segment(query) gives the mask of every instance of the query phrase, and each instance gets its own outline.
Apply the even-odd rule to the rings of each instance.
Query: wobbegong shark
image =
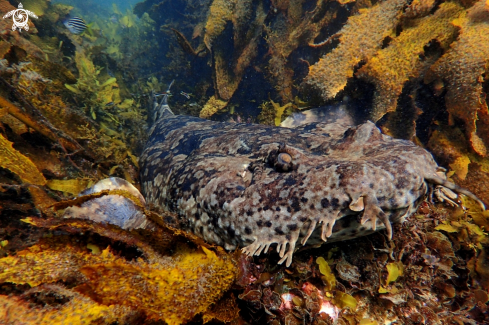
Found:
[[[410,141],[397,139],[385,135],[370,121],[357,125],[351,125],[351,121],[334,117],[292,128],[276,127],[257,124],[218,122],[191,116],[175,115],[167,104],[169,90],[160,101],[154,96],[154,122],[140,160],[141,195],[132,187],[142,204],[157,212],[173,212],[165,221],[170,225],[195,234],[209,243],[222,246],[227,250],[241,249],[248,255],[259,255],[274,246],[280,257],[279,264],[284,262],[290,267],[294,253],[300,245],[311,245],[352,239],[385,229],[388,239],[393,238],[392,224],[401,222],[415,212],[420,202],[430,197],[456,205],[458,194],[463,194],[477,201],[483,209],[485,204],[473,194],[446,179],[445,169],[437,165],[431,153]],[[146,226],[145,222],[133,221],[142,215],[126,213],[115,217],[104,217],[99,220],[114,223],[122,227]],[[102,180],[111,188],[128,187],[132,186],[123,179]],[[82,209],[89,209],[90,200]],[[76,214],[71,211],[67,215],[72,217]]]

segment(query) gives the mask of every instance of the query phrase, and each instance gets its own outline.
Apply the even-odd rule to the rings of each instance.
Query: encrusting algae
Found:
[[[453,124],[455,119],[460,119],[464,122],[467,137],[473,150],[481,156],[486,156],[489,143],[489,117],[488,108],[485,98],[485,93],[483,89],[484,75],[487,71],[489,64],[489,8],[485,1],[478,1],[466,14],[452,22],[459,30],[459,37],[451,47],[431,68],[426,80],[430,82],[436,78],[442,78],[446,83],[446,108],[449,114],[449,123]],[[478,131],[477,125],[481,126]]]
[[[425,56],[425,49],[435,45],[429,45],[436,38],[437,45],[446,50],[453,39],[457,29],[450,22],[464,15],[466,9],[455,3],[448,2],[440,5],[439,9],[433,14],[414,21],[395,38],[390,43],[386,48],[380,50],[363,66],[357,71],[356,76],[367,80],[375,84],[376,90],[374,97],[373,106],[370,117],[373,121],[377,121],[387,113],[396,111],[398,99],[402,93],[405,83],[414,79],[420,79],[429,65],[433,64],[433,59]]]
[[[201,118],[208,118],[215,114],[217,112],[221,110],[226,107],[227,103],[227,102],[222,100],[215,97],[211,97],[201,110],[200,115]]]
[[[349,79],[353,78],[354,67],[362,61],[367,61],[375,55],[378,49],[380,49],[385,38],[394,34],[394,30],[400,19],[406,0],[386,0],[379,3],[371,8],[361,10],[359,14],[355,16],[351,16],[346,24],[339,33],[339,44],[332,52],[327,54],[316,63],[310,66],[308,75],[304,81],[306,84],[318,89],[324,99],[331,99],[339,92],[345,88]]]
[[[28,183],[38,185],[45,185],[46,181],[45,177],[41,174],[37,168],[32,162],[31,160],[16,150],[12,147],[12,143],[5,139],[3,135],[0,134],[0,167],[8,169],[20,177],[22,181]]]
[[[112,323],[122,319],[132,320],[126,315],[131,315],[131,309],[124,306],[108,306],[100,304],[81,294],[57,285],[54,284],[50,285],[44,285],[32,289],[24,293],[25,297],[31,297],[40,296],[39,301],[42,302],[46,297],[48,302],[51,294],[61,300],[62,299],[69,300],[59,308],[46,308],[42,309],[31,306],[33,304],[18,297],[11,297],[0,295],[0,319],[7,324],[37,324],[41,325],[58,324],[77,324]]]
[[[217,301],[233,282],[236,275],[233,259],[225,255],[222,249],[214,250],[191,242],[193,238],[180,235],[167,228],[159,229],[160,237],[151,246],[144,242],[144,235],[123,230],[117,227],[92,223],[88,221],[72,219],[54,219],[26,218],[25,222],[50,229],[63,229],[73,235],[69,236],[52,235],[16,255],[0,259],[0,283],[8,282],[16,284],[29,284],[32,288],[41,285],[39,292],[46,294],[52,293],[48,284],[64,281],[75,285],[73,291],[89,296],[92,300],[86,311],[89,315],[101,308],[107,310],[107,314],[97,316],[106,323],[111,323],[110,315],[119,312],[116,320],[121,321],[138,312],[143,312],[147,319],[162,320],[169,324],[180,324],[207,310],[209,306]],[[136,246],[140,252],[139,256],[130,258],[109,246],[98,253],[89,251],[87,247],[95,248],[88,236],[82,234],[88,232],[101,235],[110,241],[124,243],[127,247]],[[46,316],[43,308],[31,309],[29,313],[38,324]],[[181,241],[172,254],[173,248],[164,248],[169,240],[176,242]],[[4,302],[16,303],[19,299],[0,296]],[[7,315],[2,319],[8,322],[15,319],[15,315]],[[69,307],[69,303],[58,307],[58,314]],[[70,296],[63,295],[70,302]]]
[[[332,99],[354,78],[354,68],[357,64],[366,63],[355,73],[355,77],[364,79],[375,84],[376,88],[373,105],[369,118],[376,121],[398,108],[398,101],[408,82],[417,85],[423,77],[427,83],[443,79],[446,83],[446,108],[450,115],[449,123],[453,125],[454,119],[459,119],[465,123],[467,137],[473,150],[481,156],[486,156],[488,137],[486,130],[489,123],[487,104],[483,98],[483,75],[487,68],[488,52],[483,44],[487,44],[487,33],[483,31],[488,27],[489,9],[484,1],[478,1],[468,10],[455,2],[443,2],[432,14],[428,13],[433,7],[433,2],[411,3],[402,14],[403,7],[408,4],[398,1],[387,0],[380,3],[356,16],[351,16],[347,23],[339,33],[339,45],[310,68],[308,76],[304,79],[304,84],[317,89],[324,99]],[[394,32],[395,28],[402,27],[398,36]],[[380,49],[385,40],[391,40],[384,48]],[[420,113],[418,108],[418,113],[413,115],[415,120]],[[477,130],[477,124],[484,126]],[[414,86],[415,90],[420,86]]]

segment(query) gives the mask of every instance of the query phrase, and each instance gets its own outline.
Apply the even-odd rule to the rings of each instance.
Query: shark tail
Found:
[[[153,105],[153,113],[154,111],[153,121],[154,123],[158,121],[159,119],[175,115],[170,108],[168,104],[168,98],[170,94],[170,89],[174,82],[174,80],[172,80],[167,89],[160,102],[161,103],[158,103],[158,99],[154,91],[152,91]]]

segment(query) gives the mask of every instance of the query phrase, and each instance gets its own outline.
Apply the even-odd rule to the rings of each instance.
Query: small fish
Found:
[[[64,21],[63,23],[68,29],[71,33],[76,34],[80,34],[87,29],[87,26],[84,20],[78,17],[74,17],[72,18]]]
[[[170,87],[171,88],[175,80],[172,80],[167,89],[165,92],[161,92],[161,93],[154,94],[154,97],[165,96],[170,97],[168,96],[172,96],[172,95],[170,91]]]
[[[105,105],[107,107],[115,105],[115,103],[114,102],[110,102]]]
[[[153,96],[158,97],[166,95],[169,95],[170,97],[171,93],[171,92],[168,91],[166,92],[157,93]],[[145,96],[149,96],[149,94],[145,94],[147,95],[142,95]]]
[[[109,19],[109,21],[110,21],[115,24],[119,23],[118,22],[117,16],[116,15],[112,15]]]
[[[172,96],[172,94],[170,91],[170,89],[174,82],[174,80],[172,80],[172,81],[169,85],[166,91],[160,93],[142,94],[142,95],[131,93],[130,95],[136,98],[140,98],[144,97],[153,96],[157,98],[157,97],[164,96]]]
[[[190,99],[190,94],[186,93],[182,91],[179,93],[188,99]]]

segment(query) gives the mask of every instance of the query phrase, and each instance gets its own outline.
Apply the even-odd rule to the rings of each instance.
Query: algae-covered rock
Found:
[[[89,232],[95,233],[114,243],[105,248],[92,244],[88,237],[57,235],[43,239],[37,244],[19,252],[16,256],[11,256],[0,259],[0,283],[27,284],[45,294],[53,293],[48,284],[64,281],[71,284],[73,289],[62,289],[70,295],[78,297],[78,293],[83,293],[88,315],[79,319],[87,321],[93,313],[97,314],[101,309],[107,311],[98,316],[107,321],[123,321],[130,311],[136,311],[145,315],[148,320],[163,320],[169,324],[180,324],[190,320],[196,315],[206,311],[218,300],[234,281],[236,274],[233,258],[219,248],[215,249],[196,242],[192,243],[192,238],[168,228],[162,228],[154,234],[159,236],[150,246],[138,232],[130,232],[114,226],[73,219],[53,219],[27,218],[25,222],[50,229],[63,229],[73,234]],[[142,255],[133,260],[128,260],[122,252],[112,248],[116,241],[124,243],[127,247],[136,246]],[[41,308],[31,308],[28,312],[32,319],[28,324],[35,324],[49,314]],[[9,306],[16,303],[23,307],[27,301],[20,298],[8,298],[2,296],[4,305]],[[69,301],[54,308],[59,313],[76,307],[70,305],[77,300],[70,299]],[[172,240],[175,249],[161,249],[164,245],[159,244]],[[0,320],[8,322],[16,318],[10,315],[0,315]]]

